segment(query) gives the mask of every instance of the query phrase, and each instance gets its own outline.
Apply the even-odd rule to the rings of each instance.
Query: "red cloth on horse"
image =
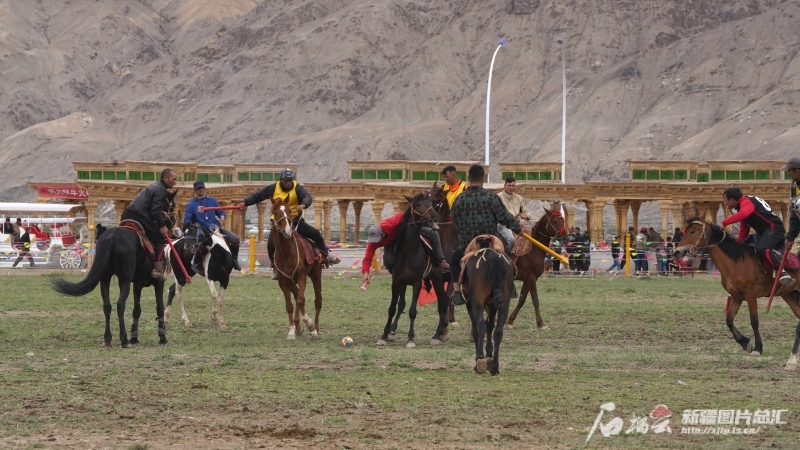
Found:
[[[435,289],[434,291],[432,284],[430,289],[426,289],[424,283],[423,284],[418,300],[418,305],[422,306],[428,304],[436,302],[438,300],[436,294]],[[445,280],[444,287],[445,291],[447,290],[449,283]]]
[[[322,258],[320,250],[313,244],[313,242],[303,237],[299,237],[305,256],[306,261],[309,265],[313,265],[317,261],[321,262]]]
[[[141,246],[145,249],[150,259],[155,260],[155,256],[154,249],[151,242],[146,238],[144,230],[141,224],[137,221],[129,219],[126,219],[119,222],[119,227],[126,228],[132,230],[136,232],[139,238]]]

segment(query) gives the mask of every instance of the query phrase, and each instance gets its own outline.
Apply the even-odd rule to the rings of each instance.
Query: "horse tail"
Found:
[[[486,278],[491,288],[493,297],[494,305],[497,310],[501,309],[503,302],[503,292],[508,268],[504,259],[501,255],[487,249],[488,254],[486,260]]]
[[[111,238],[98,241],[94,262],[87,276],[81,281],[77,283],[72,283],[60,278],[55,278],[50,281],[51,288],[60,294],[77,297],[83,296],[93,291],[101,280],[103,273],[108,267],[113,246]]]

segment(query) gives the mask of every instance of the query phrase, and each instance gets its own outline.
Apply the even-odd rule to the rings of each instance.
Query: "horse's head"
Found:
[[[680,242],[675,244],[674,258],[678,260],[682,258],[688,265],[695,256],[703,249],[711,245],[710,239],[713,232],[713,227],[711,223],[706,221],[702,221],[697,217],[693,217],[687,220],[687,226],[683,231],[684,235]]]
[[[165,219],[165,226],[170,230],[174,227],[177,222],[175,211],[175,203],[174,199],[178,192],[178,190],[173,191],[175,192],[170,193],[168,192],[166,199],[166,203],[164,209],[162,213]]]
[[[184,252],[189,256],[194,256],[199,246],[211,246],[213,231],[210,229],[202,225],[194,223],[190,223],[185,231],[184,229],[185,238]]]
[[[431,201],[432,205],[437,211],[441,213],[443,211],[443,207],[449,209],[447,201],[444,193],[439,185],[437,181],[434,181],[431,189],[427,193],[427,198]]]
[[[289,200],[289,196],[288,194],[284,200],[277,199],[273,199],[271,210],[271,221],[274,228],[278,229],[282,237],[287,238],[287,239],[292,237],[293,230],[292,225],[292,214],[288,204]]]
[[[551,238],[562,238],[567,235],[566,230],[564,227],[565,222],[564,218],[558,210],[548,210],[547,208],[543,208],[545,213],[536,224],[534,227],[537,233],[543,236]]]
[[[438,229],[439,214],[434,209],[431,201],[426,194],[418,193],[412,198],[404,195],[405,199],[409,202],[409,206],[411,215],[411,222],[418,226],[427,226],[434,229]]]

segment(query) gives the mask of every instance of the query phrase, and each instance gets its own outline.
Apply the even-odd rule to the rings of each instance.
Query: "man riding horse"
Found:
[[[756,252],[760,258],[770,261],[776,269],[780,266],[782,245],[785,235],[783,221],[773,213],[771,208],[763,199],[753,196],[744,196],[739,188],[733,186],[726,189],[723,194],[723,203],[728,207],[738,212],[723,220],[721,224],[723,227],[740,221],[740,229],[737,241],[741,243],[748,237],[751,228],[757,233]],[[787,272],[783,271],[780,275],[780,284],[786,286],[796,282]]]
[[[145,235],[153,246],[156,259],[153,268],[151,276],[158,280],[165,280],[164,272],[165,266],[163,258],[164,248],[169,230],[165,223],[166,214],[169,204],[167,189],[171,189],[175,186],[177,179],[176,173],[171,169],[167,168],[162,171],[160,180],[144,188],[127,207],[122,216],[122,220],[130,219],[139,222],[144,229]]]
[[[520,224],[505,207],[498,196],[494,193],[483,188],[485,171],[481,165],[472,165],[468,172],[469,186],[454,201],[451,213],[454,224],[458,231],[459,244],[450,257],[450,266],[451,282],[453,286],[453,305],[462,305],[466,303],[461,292],[460,281],[461,269],[460,262],[468,245],[477,236],[487,234],[499,237],[496,224],[501,223],[518,234],[522,232]],[[510,248],[506,248],[506,253],[510,254]]]
[[[442,170],[442,175],[444,175],[444,183],[441,188],[450,207],[452,208],[456,198],[465,190],[466,184],[458,178],[456,166],[449,165]],[[442,218],[442,220],[447,220],[447,218]]]
[[[256,204],[267,199],[282,200],[288,197],[288,205],[291,210],[292,227],[302,236],[312,240],[323,255],[324,261],[327,266],[336,265],[342,261],[336,256],[331,254],[322,236],[318,230],[305,222],[302,214],[304,210],[312,205],[312,196],[304,186],[296,181],[294,172],[288,168],[280,170],[280,181],[265,187],[261,190],[246,197],[238,206],[242,207]],[[275,250],[273,237],[271,233],[268,239],[268,255],[272,266],[274,266],[274,256]],[[273,270],[273,279],[277,279],[277,275]]]
[[[199,224],[209,228],[217,228],[219,232],[223,234],[229,246],[233,262],[233,268],[238,271],[242,271],[238,261],[238,255],[240,247],[240,240],[238,236],[230,231],[223,229],[226,217],[224,210],[216,210],[200,212],[200,208],[215,207],[220,206],[217,200],[213,197],[207,195],[205,185],[203,181],[196,181],[193,186],[195,193],[195,197],[187,204],[182,229],[185,231],[190,223]],[[192,269],[198,274],[203,275],[202,264],[202,256],[201,252],[196,252],[191,263]]]

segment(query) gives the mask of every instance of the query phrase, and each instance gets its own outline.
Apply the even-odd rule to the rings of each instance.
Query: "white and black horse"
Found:
[[[212,323],[217,325],[221,328],[225,328],[222,312],[224,294],[228,286],[231,272],[233,268],[233,261],[230,249],[223,237],[202,225],[190,224],[185,233],[184,237],[174,242],[175,249],[189,276],[193,278],[197,274],[192,268],[192,261],[198,249],[202,247],[202,267],[211,293],[212,305],[211,317]],[[183,300],[183,288],[187,281],[172,251],[168,249],[166,256],[175,279],[175,283],[169,288],[164,322],[168,322],[173,298],[177,296],[180,305],[182,319],[186,327],[193,326],[185,311]],[[215,282],[219,282],[219,292],[216,288]]]

